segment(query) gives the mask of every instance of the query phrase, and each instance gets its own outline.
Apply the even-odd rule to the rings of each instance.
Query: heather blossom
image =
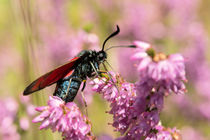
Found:
[[[58,97],[54,96],[53,97],[49,96],[48,106],[44,106],[38,107],[35,109],[39,112],[41,112],[41,114],[35,118],[33,120],[34,123],[41,122],[40,129],[46,129],[51,128],[53,132],[57,131],[62,133],[62,136],[67,140],[73,139],[78,140],[87,140],[95,138],[91,135],[91,128],[90,121],[84,116],[82,116],[81,111],[80,113],[79,109],[75,103],[71,102],[70,102],[66,104],[63,100]]]
[[[134,105],[136,111],[136,115],[137,119],[140,123],[134,124],[133,128],[130,129],[127,136],[135,138],[141,136],[146,136],[152,133],[159,121],[159,115],[162,110],[164,101],[164,96],[168,96],[166,95],[173,93],[179,94],[177,93],[183,93],[186,91],[184,83],[186,80],[185,73],[184,58],[179,54],[174,54],[167,56],[161,52],[156,54],[151,45],[145,42],[135,41],[134,43],[137,47],[137,51],[132,58],[136,60],[139,63],[137,68],[139,72],[139,80],[136,84],[136,91],[137,96]]]
[[[0,138],[3,140],[19,140],[20,138],[20,136],[17,130],[17,126],[15,124],[16,115],[18,110],[18,105],[16,101],[12,98],[9,98],[5,99],[1,99],[0,102]]]
[[[129,83],[123,80],[119,75],[112,72],[111,71],[112,79],[113,80],[109,80],[104,77],[102,78],[95,78],[91,83],[93,86],[93,90],[102,94],[104,99],[108,101],[110,104],[111,109],[108,113],[113,115],[113,121],[112,125],[115,129],[117,131],[121,132],[121,134],[124,134],[128,128],[130,123],[131,121],[132,123],[132,118],[131,114],[133,109],[132,108],[136,94],[135,88],[135,85],[131,83]]]
[[[124,80],[117,74],[110,72],[112,78],[108,78],[104,77],[100,78],[97,78],[92,81],[93,86],[93,90],[102,94],[104,99],[106,99],[110,104],[111,109],[108,113],[113,115],[113,121],[112,125],[115,129],[115,130],[120,132],[123,136],[117,139],[139,139],[144,137],[149,139],[150,137],[154,135],[158,136],[157,131],[157,126],[160,120],[159,115],[162,110],[164,101],[164,97],[173,92],[178,94],[179,93],[185,93],[185,88],[184,81],[186,81],[185,74],[184,59],[180,54],[175,54],[167,56],[162,53],[155,54],[155,52],[152,48],[150,44],[138,41],[134,42],[137,47],[137,52],[131,57],[139,62],[139,64],[137,68],[139,73],[139,80],[136,84],[129,83]],[[160,133],[159,135],[161,136],[165,134]]]
[[[180,140],[181,138],[181,136],[179,130],[178,130],[175,128],[170,129],[172,128],[165,128],[161,125],[160,121],[159,124],[155,126],[156,132],[155,136],[154,134],[147,137],[145,140]]]
[[[185,87],[183,81],[187,81],[185,76],[185,72],[184,59],[180,54],[174,54],[166,56],[166,55],[162,53],[157,53],[156,55],[154,50],[153,50],[151,45],[147,43],[139,41],[135,41],[134,43],[137,47],[137,51],[132,57],[133,59],[138,61],[139,63],[137,69],[139,71],[140,77],[140,82],[148,80],[151,81],[147,83],[152,84],[158,83],[159,87],[163,86],[164,90],[164,92],[168,93],[172,92],[177,93],[184,93],[185,91]]]
[[[207,140],[209,139],[205,137],[204,138],[202,134],[198,129],[197,131],[195,127],[184,126],[186,127],[183,127],[181,131],[181,135],[183,140],[189,140],[187,139],[192,140]]]
[[[119,137],[118,140],[122,140],[131,138],[133,139],[137,139],[145,137],[149,140],[156,137],[164,137],[164,135],[171,138],[173,137],[171,133],[163,131],[157,130],[160,128],[156,125],[159,123],[159,114],[163,106],[163,100],[164,94],[158,93],[151,93],[147,95],[151,97],[144,97],[137,95],[138,85],[136,84],[126,82],[120,75],[110,72],[112,76],[112,80],[104,77],[100,78],[95,78],[91,83],[93,86],[93,90],[102,94],[103,98],[109,102],[111,110],[106,113],[113,114],[113,123],[109,123],[116,129],[114,130],[120,132],[123,137]],[[146,93],[147,88],[144,90]]]

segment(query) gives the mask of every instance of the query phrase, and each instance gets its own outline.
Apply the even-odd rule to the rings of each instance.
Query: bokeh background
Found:
[[[186,69],[188,81],[187,86],[188,92],[184,95],[174,95],[168,96],[165,100],[164,110],[161,114],[161,121],[164,126],[179,129],[184,140],[205,140],[210,139],[210,67],[209,63],[210,57],[209,41],[210,31],[210,0],[114,0],[18,0],[0,0],[0,108],[0,139],[41,139],[62,139],[59,133],[53,133],[49,130],[44,130],[40,131],[38,124],[32,124],[31,121],[35,114],[34,110],[34,106],[46,105],[47,100],[49,95],[53,93],[55,86],[47,88],[28,97],[21,96],[25,87],[39,76],[66,62],[72,58],[79,52],[84,49],[91,49],[100,50],[102,44],[105,38],[115,30],[115,26],[118,24],[121,30],[120,35],[110,40],[106,47],[110,46],[131,44],[135,40],[139,40],[148,42],[155,46],[156,50],[167,54],[176,53],[180,53],[186,58]],[[85,94],[88,105],[89,118],[92,123],[92,128],[95,135],[100,139],[116,138],[119,134],[113,131],[113,129],[108,123],[112,122],[112,116],[106,113],[108,106],[98,94],[93,94],[90,86],[85,89]],[[108,51],[108,61],[113,68],[115,72],[119,72],[127,81],[134,82],[138,81],[135,64],[129,59],[134,50],[127,48],[123,49],[113,49]],[[82,110],[84,110],[84,106],[81,101],[81,96],[79,93],[75,101]]]

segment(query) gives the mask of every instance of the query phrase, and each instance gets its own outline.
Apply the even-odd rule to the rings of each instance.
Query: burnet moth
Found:
[[[34,81],[24,90],[23,95],[28,95],[32,93],[40,90],[55,83],[57,84],[56,87],[55,91],[53,95],[59,97],[66,102],[70,102],[74,100],[75,96],[76,96],[82,82],[84,82],[82,90],[82,92],[85,88],[86,82],[85,82],[87,78],[91,78],[95,76],[96,74],[99,75],[100,71],[99,65],[103,63],[107,60],[107,55],[106,50],[117,47],[126,47],[135,48],[135,46],[134,45],[124,46],[113,46],[105,50],[104,49],[106,42],[112,37],[118,34],[120,31],[119,27],[117,25],[117,30],[107,37],[105,41],[103,43],[102,50],[98,51],[98,52],[94,50],[84,50],[79,53],[76,57],[72,59],[67,63],[45,74]]]

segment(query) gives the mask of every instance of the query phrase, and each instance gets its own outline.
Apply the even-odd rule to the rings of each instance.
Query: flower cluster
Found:
[[[30,99],[31,98],[27,97],[20,96],[20,102],[17,102],[15,98],[11,97],[3,98],[0,99],[0,139],[5,140],[17,140],[21,139],[21,134],[25,133],[29,128],[30,127],[29,118],[28,116],[33,116],[35,112],[34,110],[34,106],[30,103]]]
[[[162,110],[164,101],[164,97],[171,93],[183,93],[186,91],[184,83],[186,81],[185,72],[184,59],[180,54],[175,54],[167,56],[162,53],[155,53],[150,44],[145,43],[143,42],[137,41],[133,43],[137,46],[137,52],[132,58],[139,61],[139,63],[137,68],[139,73],[139,82],[136,83],[136,91],[137,96],[134,104],[134,108],[136,113],[137,122],[139,123],[134,124],[127,134],[127,137],[134,137],[132,138],[146,136],[152,133],[159,121],[159,115]]]
[[[156,54],[149,44],[142,42],[137,41],[133,43],[137,46],[137,52],[132,58],[139,61],[138,69],[139,75],[139,81],[135,85],[122,80],[119,75],[110,73],[112,78],[97,78],[92,81],[93,86],[93,90],[102,94],[103,96],[110,104],[111,110],[108,112],[113,115],[113,121],[112,126],[124,136],[118,139],[137,139],[145,137],[149,137],[157,131],[156,127],[160,120],[159,115],[162,110],[164,101],[163,100],[165,96],[173,92],[178,94],[179,93],[185,93],[185,88],[184,81],[186,81],[185,74],[184,60],[182,56],[178,54],[167,56],[161,53]]]
[[[181,134],[180,136],[179,130],[175,129],[177,128],[170,129],[172,128],[164,128],[161,124],[160,122],[159,124],[155,126],[156,132],[155,136],[154,134],[153,134],[147,137],[145,140],[180,140],[181,138]]]
[[[132,58],[139,61],[138,68],[137,67],[140,77],[140,81],[151,81],[146,83],[157,86],[159,86],[155,88],[163,88],[164,92],[167,93],[172,93],[170,92],[179,93],[184,93],[185,91],[185,86],[183,82],[184,81],[186,81],[185,73],[184,58],[179,54],[175,54],[167,56],[163,53],[159,53],[155,54],[155,52],[151,46],[151,45],[144,42],[137,41],[133,43],[137,46],[137,53],[134,54]]]
[[[18,109],[18,105],[16,101],[12,98],[8,98],[6,99],[0,100],[0,136],[2,139],[3,140],[7,140],[9,139],[14,140],[18,140],[20,139],[20,135],[18,134],[16,125],[14,124],[16,117],[16,116]]]
[[[91,136],[91,126],[89,120],[84,116],[82,116],[81,111],[80,113],[79,109],[75,103],[71,102],[70,102],[66,104],[63,100],[58,97],[54,96],[53,97],[49,96],[48,106],[44,106],[38,107],[35,109],[40,112],[41,112],[41,114],[35,118],[33,119],[33,123],[42,122],[40,129],[46,129],[51,128],[53,132],[57,131],[62,133],[62,137],[63,135],[66,140],[74,139],[81,140],[86,140],[93,139],[93,136]]]
[[[110,104],[111,109],[108,113],[113,115],[113,121],[112,125],[115,129],[117,131],[121,132],[121,134],[124,134],[127,130],[132,120],[131,114],[133,109],[132,108],[133,103],[136,96],[135,85],[131,83],[129,83],[123,80],[118,74],[114,74],[113,72],[110,72],[112,79],[108,80],[108,79],[104,77],[102,78],[96,78],[90,83],[95,86],[93,86],[93,90],[102,94],[104,99],[106,99]]]

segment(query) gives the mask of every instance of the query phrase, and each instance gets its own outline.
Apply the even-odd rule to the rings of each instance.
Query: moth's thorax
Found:
[[[91,62],[95,61],[100,64],[100,63],[104,62],[107,58],[107,55],[105,51],[98,51],[98,52],[94,50],[84,50],[80,52],[77,56],[78,57],[83,57],[83,61],[91,61]]]

